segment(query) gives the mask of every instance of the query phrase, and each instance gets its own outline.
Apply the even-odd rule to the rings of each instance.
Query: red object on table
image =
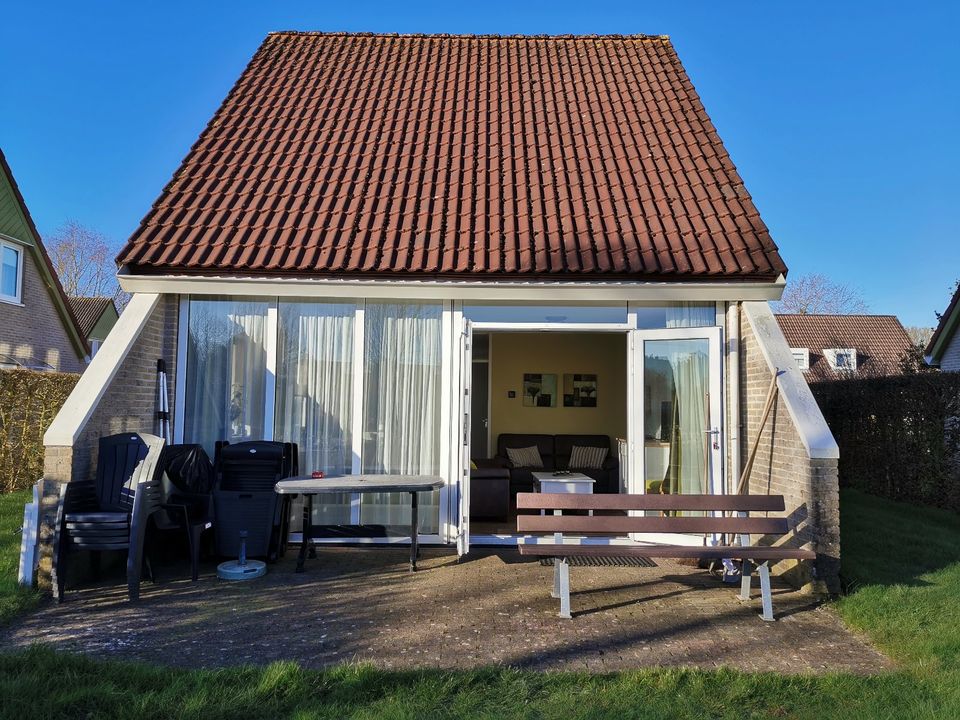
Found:
[[[316,470],[311,473],[311,477],[315,479],[321,479],[325,477],[325,475],[323,471],[318,471]]]

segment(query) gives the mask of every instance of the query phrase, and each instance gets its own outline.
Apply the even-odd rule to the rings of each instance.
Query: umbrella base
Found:
[[[245,565],[241,565],[237,559],[219,564],[217,570],[217,577],[223,580],[236,581],[250,580],[261,577],[266,574],[266,563],[256,560],[248,560]]]

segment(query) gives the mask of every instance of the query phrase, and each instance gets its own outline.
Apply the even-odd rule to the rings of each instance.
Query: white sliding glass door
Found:
[[[439,303],[379,303],[367,302],[364,313],[364,398],[361,472],[377,474],[439,474],[441,462],[441,437],[442,333],[443,306]],[[384,525],[409,525],[410,509],[409,496],[404,493],[373,493],[361,496],[360,518],[361,524]],[[420,493],[420,533],[430,534],[439,532],[439,491]]]
[[[301,474],[318,470],[330,474],[418,474],[449,475],[443,449],[449,420],[442,411],[449,388],[444,389],[444,342],[450,343],[442,303],[336,301],[195,296],[182,301],[180,366],[185,374],[178,391],[176,433],[178,442],[201,443],[212,457],[215,442],[270,439],[298,444]],[[314,504],[314,525],[409,525],[410,499],[405,492],[361,495],[333,494]],[[420,494],[420,532],[426,536],[440,534],[440,490]]]
[[[354,383],[354,341],[356,305],[352,303],[298,302],[280,300],[278,310],[277,373],[274,427],[274,438],[298,443],[301,473],[308,474],[314,470],[321,470],[329,474],[350,474],[353,466],[353,440],[352,435]],[[317,525],[348,524],[352,521],[351,511],[352,499],[349,493],[323,495],[314,505],[313,523]]]
[[[183,405],[183,435],[186,442],[201,443],[212,458],[216,440],[234,442],[263,438],[267,426],[266,409],[267,323],[269,301],[260,299],[241,299],[212,296],[189,302],[189,322],[186,338],[186,379],[183,398],[178,399]]]

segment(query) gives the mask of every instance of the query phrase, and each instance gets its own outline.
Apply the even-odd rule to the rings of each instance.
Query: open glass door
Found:
[[[634,421],[632,443],[630,491],[634,493],[693,494],[722,492],[723,461],[722,444],[722,364],[720,327],[693,328],[632,331]],[[641,540],[660,540],[648,534],[634,538]],[[685,542],[681,537],[669,537],[670,542]]]
[[[472,332],[471,321],[463,318],[459,343],[459,372],[461,391],[459,395],[459,430],[457,475],[458,481],[458,508],[459,522],[457,538],[457,546],[458,556],[462,557],[469,552],[470,534],[470,486],[471,392],[472,368]]]

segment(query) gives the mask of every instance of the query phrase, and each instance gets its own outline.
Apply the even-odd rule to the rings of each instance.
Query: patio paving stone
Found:
[[[515,551],[475,550],[465,563],[445,549],[425,549],[419,573],[408,573],[405,549],[323,548],[300,575],[293,572],[293,553],[269,569],[266,577],[242,584],[218,581],[211,563],[195,585],[187,579],[165,580],[181,568],[159,568],[160,584],[143,583],[140,603],[130,604],[119,576],[69,592],[63,605],[48,604],[0,633],[4,648],[42,642],[103,658],[132,659],[188,667],[216,667],[293,660],[307,667],[322,667],[347,661],[368,661],[390,670],[424,667],[465,668],[494,664],[548,670],[608,671],[657,666],[731,667],[749,671],[874,673],[893,666],[889,660],[849,630],[829,608],[775,580],[775,624],[759,620],[759,590],[748,604],[736,600],[738,586],[724,585],[703,570],[662,560],[657,567],[575,567],[571,569],[573,621],[558,618],[558,601],[550,597],[553,568],[520,557]]]

